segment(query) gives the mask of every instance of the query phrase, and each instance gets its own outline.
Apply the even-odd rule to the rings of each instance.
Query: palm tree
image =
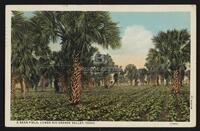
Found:
[[[169,70],[169,66],[170,66],[168,62],[165,61],[162,65],[161,63],[161,67],[160,70],[162,71],[160,71],[162,75],[162,79],[163,77],[166,81],[166,86],[168,86],[170,81],[171,81],[171,71]],[[162,83],[163,85],[163,82]]]
[[[42,89],[42,91],[46,90],[46,89],[50,84],[51,86],[52,80],[52,75],[53,71],[52,68],[53,68],[51,64],[51,56],[47,56],[49,55],[45,56],[41,56],[38,60],[37,65],[38,68],[37,68],[39,76],[40,76],[39,87],[43,88]]]
[[[170,63],[170,69],[172,73],[172,80],[173,78],[172,85],[172,91],[175,91],[173,92],[177,93],[179,92],[180,84],[180,68],[190,61],[190,35],[187,30],[183,29],[184,30],[179,30],[173,29],[175,30],[169,30],[165,32],[161,32],[156,36],[154,36],[153,41],[155,44],[155,48],[160,52],[162,56],[166,56],[168,60]]]
[[[159,66],[159,73],[160,77],[161,85],[164,85],[164,80],[166,80],[166,85],[168,85],[170,80],[170,73],[169,66],[170,66],[168,61],[167,60],[163,55],[162,57],[162,61]]]
[[[53,64],[52,65],[53,69],[52,70],[52,78],[54,78],[54,84],[55,92],[60,92],[61,90],[61,89],[65,92],[69,94],[70,94],[70,88],[69,90],[70,82],[70,78],[69,80],[70,74],[70,70],[69,70],[71,66],[71,63],[69,61],[68,53],[66,53],[62,50],[58,52],[53,51],[51,58]],[[60,83],[60,86],[58,86],[58,83]]]
[[[111,82],[112,77],[111,74],[116,72],[115,71],[114,68],[115,70],[116,66],[112,58],[109,54],[102,54],[98,53],[95,55],[97,55],[102,58],[100,59],[103,61],[99,62],[94,62],[95,66],[97,69],[99,73],[98,74],[100,78],[100,80],[105,88],[109,88],[113,86],[114,82],[112,85]]]
[[[29,22],[23,15],[23,13],[15,11],[13,11],[12,14],[13,14],[12,18],[11,29],[11,40],[12,48],[11,65],[11,69],[12,89],[12,99],[14,100],[16,92],[15,85],[19,82],[21,86],[21,90],[24,94],[25,96],[25,90],[28,84],[27,82],[29,81],[35,68],[34,67],[36,60],[33,56],[32,54],[33,52],[33,39],[30,37],[32,32],[31,31],[31,26]],[[34,68],[33,70],[31,69]]]
[[[142,68],[138,69],[138,77],[142,85],[144,85],[145,82],[145,78],[147,74],[147,70],[145,68]]]
[[[41,66],[39,60],[40,58],[44,58],[47,57],[50,52],[50,50],[48,46],[49,40],[44,38],[39,27],[37,23],[31,19],[31,20],[23,16],[23,13],[15,11],[13,11],[12,19],[11,32],[12,55],[11,60],[12,60],[11,65],[11,69],[12,76],[11,74],[12,82],[12,92],[14,98],[15,94],[15,88],[16,82],[22,83],[21,84],[21,88],[25,96],[25,90],[29,85],[36,87],[36,83],[37,83],[40,75],[40,71],[39,69]]]
[[[161,56],[159,52],[155,49],[151,48],[149,51],[148,55],[146,59],[147,63],[145,63],[146,68],[147,67],[150,77],[151,85],[153,82],[153,85],[159,85],[159,70],[161,62]]]
[[[135,65],[134,64],[130,64],[126,66],[125,69],[126,74],[127,78],[131,81],[130,82],[131,87],[133,85],[133,81],[134,79],[137,80],[137,69]],[[135,82],[135,84],[136,84],[136,83]]]
[[[62,49],[67,53],[68,52],[71,59],[72,66],[71,69],[71,95],[70,100],[72,104],[76,104],[80,102],[80,94],[81,68],[81,64],[80,59],[84,52],[88,50],[93,44],[98,44],[107,49],[110,47],[114,49],[115,48],[120,47],[120,43],[119,30],[116,23],[112,22],[109,12],[94,12],[96,11],[88,12],[71,11],[65,12],[50,12],[44,11],[46,12],[36,12],[36,19],[39,19],[43,31],[47,33],[52,40],[57,40],[55,39],[59,37],[61,40]]]
[[[37,81],[34,82],[37,84],[35,89],[37,90],[38,83],[41,84],[42,90],[44,90],[48,85],[52,86],[53,74],[54,68],[52,64],[52,57],[53,55],[51,50],[49,46],[48,45],[51,39],[50,39],[46,36],[49,36],[49,32],[42,30],[41,26],[39,25],[41,24],[39,19],[36,18],[36,16],[32,16],[34,17],[30,18],[29,22],[32,28],[31,29],[32,34],[33,42],[34,43],[32,49],[33,47],[33,56],[37,58],[37,64],[35,65],[37,70],[37,74],[36,72],[35,75],[39,76],[39,82]],[[53,37],[52,39],[55,41]]]
[[[119,84],[124,82],[125,80],[125,72],[122,67],[121,65],[119,68],[118,78]]]
[[[81,77],[82,83],[82,88],[84,87],[84,83],[86,80],[87,84],[87,88],[91,90],[93,87],[94,80],[93,82],[94,70],[93,71],[94,66],[94,63],[92,57],[98,50],[98,49],[94,47],[90,47],[89,51],[88,52],[84,52],[84,54],[82,55],[81,62],[82,67],[83,65],[82,75],[82,79]]]

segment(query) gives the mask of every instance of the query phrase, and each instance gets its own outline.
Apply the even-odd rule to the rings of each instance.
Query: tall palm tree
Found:
[[[130,84],[132,87],[133,83],[134,78],[136,81],[137,77],[137,69],[135,65],[134,64],[130,64],[126,66],[125,69],[126,75],[129,80],[130,80]],[[135,84],[136,84],[136,83],[135,82]]]
[[[120,47],[120,43],[119,30],[116,23],[112,21],[109,12],[94,12],[96,11],[88,12],[70,11],[66,12],[62,11],[56,12],[50,12],[44,11],[46,12],[36,12],[36,19],[39,19],[43,31],[47,33],[52,40],[56,40],[56,38],[60,37],[61,41],[62,48],[65,52],[69,52],[70,60],[72,64],[71,73],[71,95],[70,100],[72,104],[76,104],[80,102],[80,92],[81,68],[81,64],[80,59],[84,52],[94,44],[98,44],[107,49],[108,47],[115,48]]]
[[[37,70],[42,66],[39,64],[39,60],[42,56],[42,58],[47,57],[47,56],[50,52],[48,45],[47,45],[49,41],[48,39],[44,40],[41,32],[40,29],[36,23],[28,18],[24,17],[22,12],[13,11],[11,29],[11,37],[12,51],[12,55],[11,60],[12,60],[11,64],[12,89],[14,89],[12,94],[15,94],[15,86],[17,81],[21,83],[22,90],[25,94],[25,90],[28,85],[36,86],[37,80],[38,82],[39,72],[41,71]]]
[[[174,93],[179,93],[180,83],[180,68],[190,61],[190,35],[186,29],[181,30],[177,30],[175,29],[173,30],[169,30],[165,32],[163,32],[161,31],[158,35],[153,37],[153,41],[155,44],[155,48],[162,54],[160,55],[166,56],[168,60],[170,63],[170,69],[172,73],[172,80],[173,78],[172,85],[172,91],[176,92]]]
[[[44,32],[41,27],[39,22],[40,22],[38,18],[37,20],[35,16],[31,17],[33,18],[30,18],[29,22],[32,28],[31,29],[31,36],[33,40],[33,45],[32,50],[33,48],[33,53],[32,53],[35,58],[36,56],[37,62],[36,66],[35,64],[37,71],[38,72],[34,74],[39,77],[39,82],[35,80],[36,88],[35,88],[37,91],[38,83],[40,84],[43,83],[42,86],[41,84],[42,90],[50,84],[51,87],[52,85],[53,74],[52,57],[52,52],[49,46],[48,45],[51,39],[50,39],[46,36],[49,36],[49,32]],[[44,78],[44,77],[46,73],[46,78]],[[41,80],[43,81],[40,81]]]
[[[16,93],[15,87],[18,82],[21,84],[21,91],[25,93],[25,90],[28,84],[26,83],[29,81],[33,71],[32,68],[36,69],[34,67],[36,60],[33,56],[32,54],[33,52],[33,39],[30,37],[32,32],[31,33],[31,28],[32,28],[29,22],[23,15],[23,13],[15,11],[12,12],[12,13],[11,34],[12,55],[11,58],[11,69],[12,89],[12,99],[14,99]]]

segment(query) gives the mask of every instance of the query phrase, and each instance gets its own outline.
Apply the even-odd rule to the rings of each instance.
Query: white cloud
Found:
[[[152,37],[153,37],[153,33],[142,26],[137,25],[134,25],[126,27],[124,34],[121,41],[122,43],[122,47],[119,49],[115,50],[109,49],[108,52],[113,56],[114,60],[116,63],[117,64],[124,66],[128,64],[134,64],[138,67],[143,67],[143,66],[145,63],[145,59],[148,53],[149,48],[153,48]]]
[[[124,54],[141,55],[146,55],[148,52],[149,48],[153,47],[152,39],[151,41],[153,35],[151,31],[149,31],[142,26],[134,25],[132,26],[128,26],[125,30],[124,36],[122,38],[122,46],[121,50],[122,50]]]

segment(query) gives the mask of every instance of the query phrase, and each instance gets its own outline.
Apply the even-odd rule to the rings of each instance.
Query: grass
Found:
[[[27,94],[25,100],[19,92],[18,92],[16,100],[11,108],[11,120],[48,120],[55,121],[53,120],[66,121],[84,120],[91,121],[189,121],[190,116],[189,103],[189,88],[185,86],[181,88],[181,92],[178,96],[172,95],[168,87],[158,86],[160,87],[141,86],[134,87],[126,86],[123,87],[115,87],[108,89],[101,87],[97,87],[90,91],[86,89],[82,90],[81,99],[80,104],[76,106],[70,105],[68,100],[69,98],[67,94],[62,93],[56,94],[52,88],[50,88],[44,92],[39,91],[37,92],[30,90]]]

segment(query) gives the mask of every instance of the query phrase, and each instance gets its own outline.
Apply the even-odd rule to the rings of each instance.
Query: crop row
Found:
[[[56,94],[52,92],[33,92],[28,94],[27,99],[18,98],[11,109],[12,113],[12,118],[10,119],[17,120],[81,120],[104,121],[188,121],[190,112],[189,111],[189,105],[188,99],[185,94],[181,94],[178,96],[173,95],[167,87],[140,87],[142,88],[134,87],[116,87],[118,88],[106,89],[95,89],[91,92],[87,91],[83,91],[80,104],[76,106],[70,105],[68,101],[68,96],[64,94]],[[184,92],[188,93],[187,91]]]

